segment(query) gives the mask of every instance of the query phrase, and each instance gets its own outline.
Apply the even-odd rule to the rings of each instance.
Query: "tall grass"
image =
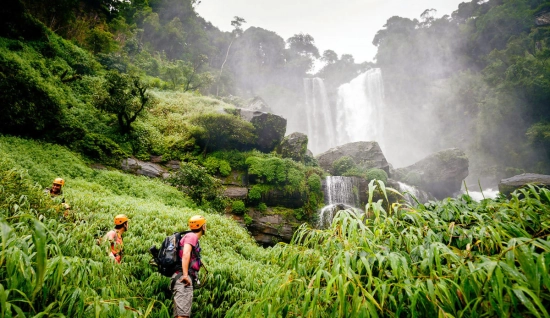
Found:
[[[166,235],[186,229],[186,221],[192,215],[200,213],[205,215],[209,225],[207,234],[201,239],[204,260],[210,273],[203,288],[195,292],[194,314],[204,317],[223,317],[228,309],[238,300],[254,298],[265,278],[274,274],[276,267],[265,263],[266,254],[239,225],[223,216],[198,210],[181,193],[159,181],[105,170],[97,171],[90,169],[77,157],[62,147],[8,137],[0,137],[0,224],[1,230],[0,259],[0,304],[2,317],[20,314],[26,316],[57,315],[87,317],[132,317],[136,316],[171,317],[171,295],[168,289],[169,279],[155,272],[149,264],[148,247],[160,244]],[[113,264],[107,256],[108,246],[98,245],[96,240],[112,228],[113,216],[123,212],[131,218],[129,230],[124,236],[125,254],[121,265]],[[65,196],[71,207],[69,218],[62,218],[59,207],[42,192],[42,188],[58,176],[66,178]]]
[[[371,202],[366,206],[374,217],[367,219],[343,210],[335,218],[331,228],[327,230],[315,230],[302,225],[291,244],[280,244],[270,252],[272,263],[281,266],[282,271],[268,282],[260,292],[260,297],[252,301],[243,301],[228,311],[228,317],[417,317],[548,317],[550,301],[550,213],[550,190],[531,187],[515,194],[511,200],[473,202],[469,196],[421,205],[417,208],[396,204],[387,209],[379,202]],[[377,185],[370,183],[371,199]]]

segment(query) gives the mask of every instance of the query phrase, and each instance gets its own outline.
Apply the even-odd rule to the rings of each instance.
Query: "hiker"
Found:
[[[206,230],[206,220],[203,216],[195,215],[188,220],[188,226],[192,232],[185,234],[181,239],[179,243],[180,246],[181,268],[178,268],[171,278],[174,307],[174,311],[173,316],[177,318],[185,318],[190,317],[193,297],[193,285],[197,284],[198,272],[200,269],[200,250],[199,240]]]
[[[110,242],[110,248],[109,257],[115,261],[115,262],[120,264],[122,259],[123,251],[123,241],[122,236],[128,229],[128,222],[129,220],[127,216],[123,214],[118,214],[120,215],[115,216],[114,221],[115,226],[114,230],[109,231],[106,235],[106,239]]]
[[[43,191],[48,195],[54,200],[60,203],[64,209],[64,214],[62,216],[67,217],[70,207],[65,201],[65,197],[64,199],[63,195],[62,186],[63,188],[65,182],[64,179],[60,178],[56,178],[53,182],[51,188],[47,188]]]

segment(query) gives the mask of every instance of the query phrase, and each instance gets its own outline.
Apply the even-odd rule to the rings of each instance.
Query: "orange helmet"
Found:
[[[199,215],[194,215],[196,216],[192,216],[188,221],[189,228],[192,230],[200,229],[205,223],[206,225],[206,220],[203,216]]]
[[[64,181],[65,183],[64,179],[60,178],[56,178],[55,180],[54,178],[53,184],[58,184],[62,186],[64,186]]]
[[[120,225],[128,221],[130,219],[124,214],[120,214],[116,216],[115,216],[114,220],[114,224],[116,225]]]

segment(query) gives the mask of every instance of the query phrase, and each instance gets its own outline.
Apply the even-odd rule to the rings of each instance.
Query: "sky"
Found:
[[[314,37],[315,43],[321,54],[325,50],[330,49],[334,51],[340,56],[344,54],[352,54],[357,63],[373,60],[377,50],[372,41],[378,30],[382,29],[387,19],[395,15],[403,17],[420,19],[420,15],[427,9],[437,9],[437,17],[449,15],[458,8],[458,4],[467,0],[317,0],[203,0],[195,7],[199,15],[223,31],[231,31],[232,27],[230,23],[235,15],[243,18],[248,22],[242,26],[244,30],[251,26],[263,28],[275,32],[285,40],[297,33],[307,33]]]

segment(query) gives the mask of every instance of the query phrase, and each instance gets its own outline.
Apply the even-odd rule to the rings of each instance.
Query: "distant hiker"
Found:
[[[63,187],[65,182],[64,179],[60,178],[56,178],[53,182],[51,188],[47,188],[43,191],[48,195],[55,201],[61,204],[64,210],[64,218],[68,215],[70,207],[65,201],[65,197],[64,199],[63,194],[62,186]]]
[[[190,317],[193,297],[193,285],[197,284],[198,273],[201,267],[199,238],[206,233],[206,220],[203,216],[195,215],[188,220],[188,224],[191,232],[184,235],[179,242],[180,247],[181,267],[172,275],[171,282],[174,307],[173,316],[177,318],[185,318]]]
[[[128,229],[128,222],[129,220],[127,216],[123,214],[118,214],[120,215],[115,216],[114,220],[115,228],[107,233],[105,237],[110,243],[110,248],[109,257],[118,263],[121,263],[123,252],[123,241],[122,236]]]

